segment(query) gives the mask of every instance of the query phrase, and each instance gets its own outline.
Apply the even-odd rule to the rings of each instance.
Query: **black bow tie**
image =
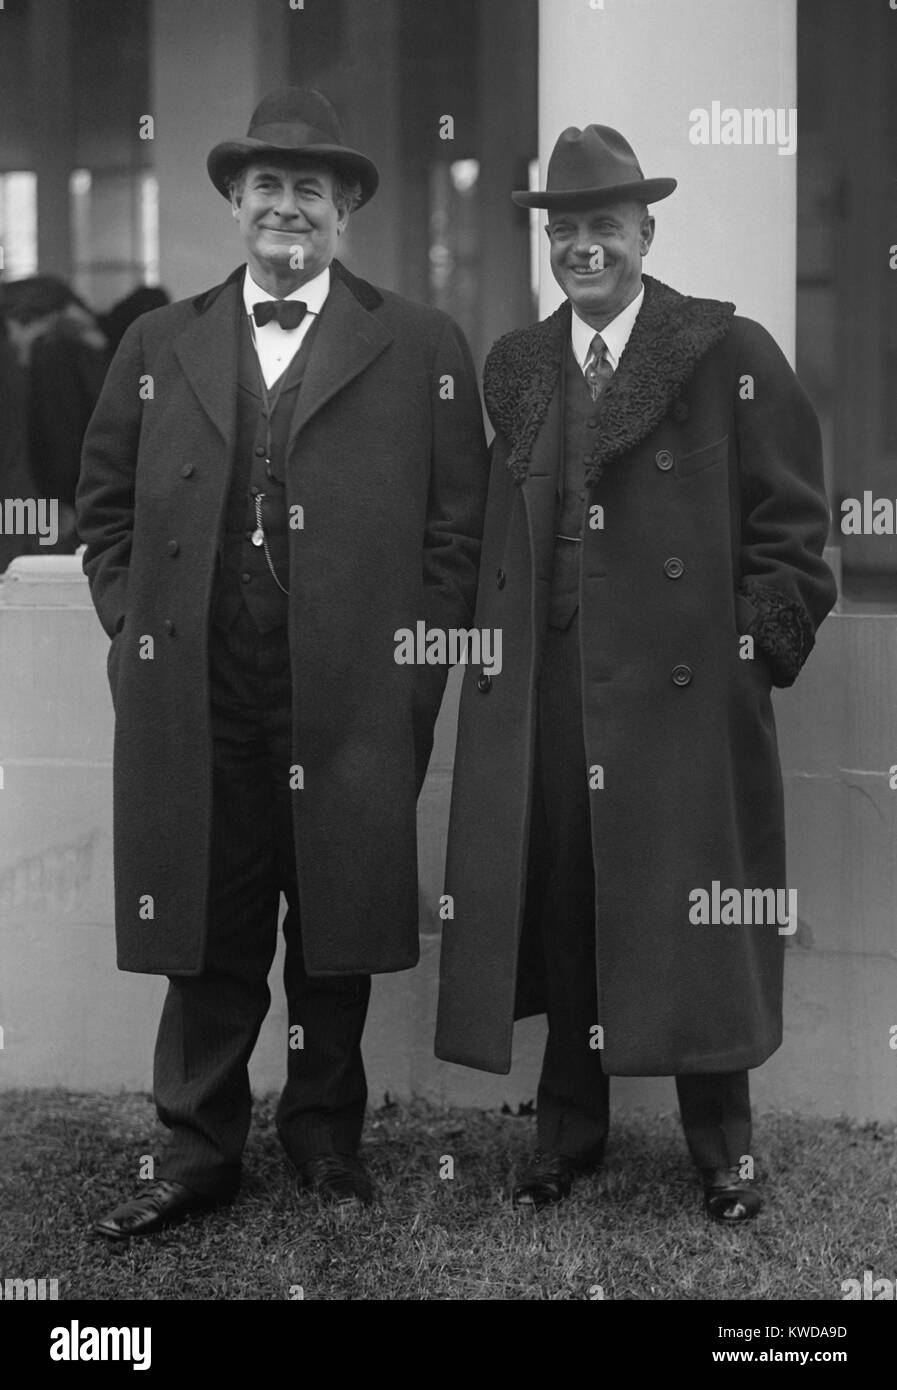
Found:
[[[253,316],[257,326],[261,327],[275,319],[283,330],[291,330],[298,327],[308,311],[308,306],[302,301],[269,300],[256,303],[253,307]]]

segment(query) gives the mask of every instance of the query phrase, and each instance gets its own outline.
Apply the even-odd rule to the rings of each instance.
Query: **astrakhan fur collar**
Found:
[[[731,303],[685,296],[652,277],[644,276],[645,298],[617,369],[601,396],[599,437],[587,460],[586,481],[590,486],[599,480],[605,464],[632,449],[657,426],[693,373],[698,361],[729,332],[735,308]],[[555,313],[535,325],[509,333],[496,342],[488,355],[484,377],[484,394],[492,425],[512,444],[506,465],[517,483],[527,476],[533,443],[544,420],[562,368],[564,348],[570,334],[571,308],[567,301]]]

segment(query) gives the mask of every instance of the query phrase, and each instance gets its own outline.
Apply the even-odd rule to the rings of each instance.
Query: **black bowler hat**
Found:
[[[339,120],[332,106],[323,95],[314,89],[283,87],[269,94],[260,102],[252,116],[246,138],[227,141],[217,144],[208,156],[207,167],[213,183],[224,196],[228,196],[227,180],[247,164],[259,158],[288,156],[291,161],[299,157],[325,161],[341,177],[360,182],[362,192],[358,207],[368,201],[376,191],[379,181],[378,170],[370,159],[343,144]]]
[[[514,191],[511,196],[518,205],[529,208],[544,208],[552,210],[582,210],[602,203],[635,200],[647,203],[665,198],[675,190],[678,182],[673,178],[645,179],[633,149],[620,133],[609,127],[592,124],[581,130],[574,126],[565,129],[557,140],[548,165],[545,191]]]

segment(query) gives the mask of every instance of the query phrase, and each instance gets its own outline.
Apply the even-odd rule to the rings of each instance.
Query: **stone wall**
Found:
[[[112,709],[105,678],[106,644],[74,556],[16,560],[0,582],[0,857],[0,1086],[61,1086],[78,1090],[151,1089],[152,1044],[165,981],[116,972],[112,923],[111,790]],[[801,922],[786,959],[786,1041],[778,1054],[752,1077],[757,1104],[825,1115],[897,1119],[897,1052],[889,1046],[897,1015],[897,791],[890,790],[888,770],[897,760],[897,617],[836,612],[823,625],[816,650],[795,689],[774,695],[788,802],[789,883],[797,888]],[[483,1108],[533,1101],[544,1030],[540,1019],[518,1025],[515,1067],[509,1076],[494,1076],[435,1061],[432,1054],[440,924],[438,918],[460,672],[452,676],[419,813],[422,959],[416,970],[376,978],[365,1046],[372,1099],[413,1096]],[[283,1080],[287,1030],[277,957],[272,973],[274,1002],[252,1063],[253,1084],[258,1091],[278,1090]],[[675,1103],[672,1079],[616,1080],[617,1107],[671,1108]]]

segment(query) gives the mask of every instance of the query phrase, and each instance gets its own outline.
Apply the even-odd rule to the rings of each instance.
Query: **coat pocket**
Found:
[[[675,459],[675,466],[676,476],[681,479],[694,475],[719,463],[727,458],[728,450],[728,434],[717,441]]]

